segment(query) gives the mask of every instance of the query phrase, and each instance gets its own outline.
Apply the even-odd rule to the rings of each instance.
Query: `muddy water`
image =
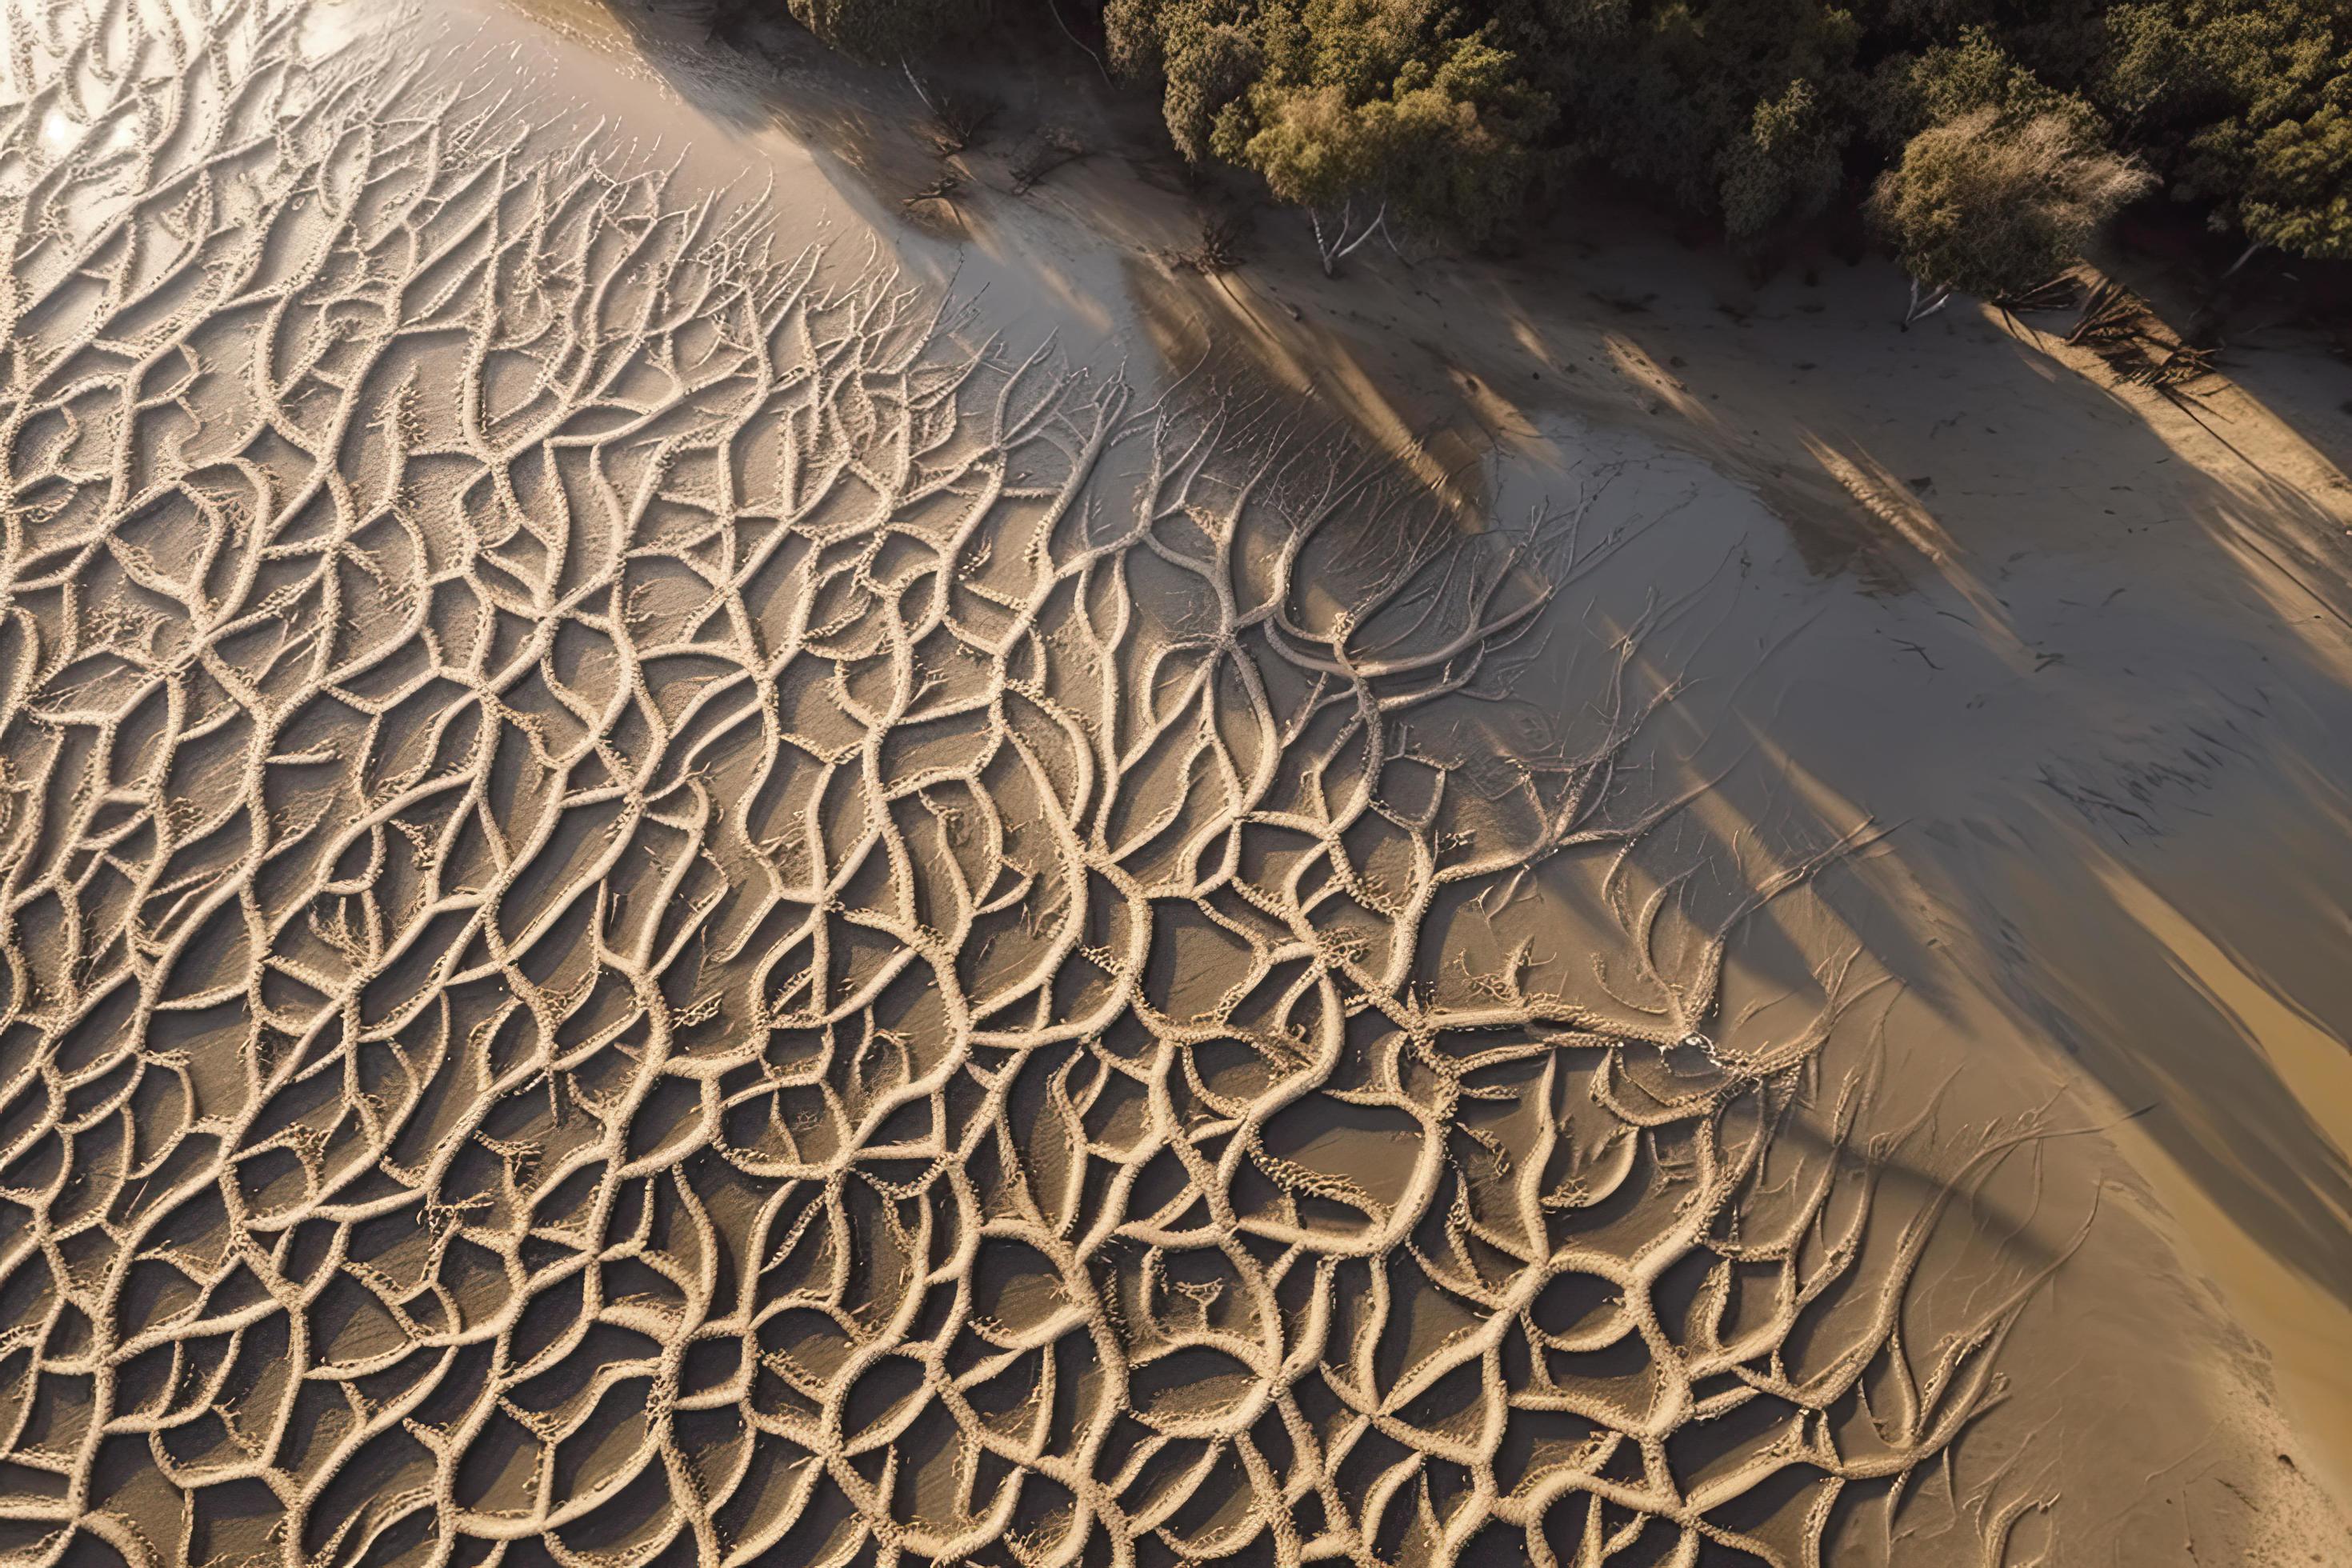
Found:
[[[1125,188],[1095,160],[1029,206],[900,202],[936,160],[903,135],[811,122],[865,101],[814,70],[648,44],[598,13],[114,8],[14,8],[1,214],[11,235],[5,1094],[5,1526],[27,1561],[2329,1561],[2344,1215],[2339,918],[2313,889],[2342,857],[2340,630],[2251,535],[2106,541],[2014,581],[1980,570],[1860,453],[1815,456],[1925,563],[1900,595],[1817,578],[1801,531],[1716,466],[1555,410],[1468,484],[1381,448],[1378,374],[1338,363],[1319,401],[1180,351],[1216,335],[1120,243]]]

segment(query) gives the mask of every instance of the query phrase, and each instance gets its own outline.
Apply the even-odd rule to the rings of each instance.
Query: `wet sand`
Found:
[[[1194,212],[1085,93],[1017,81],[997,139],[943,166],[903,81],[708,44],[642,14],[16,6],[0,120],[0,220],[10,238],[0,844],[0,1549],[25,1562],[2347,1562],[2347,1031],[2346,485],[2305,414],[2326,381],[2268,363],[2185,407],[2105,385],[2085,355],[1980,315],[1897,336],[1856,292],[1898,293],[1882,270],[1756,289],[1642,239],[1539,268],[1370,258],[1333,282],[1271,239],[1241,274],[1205,279],[1168,265]],[[1093,154],[1024,184],[1043,101]],[[905,202],[951,166],[954,200]]]

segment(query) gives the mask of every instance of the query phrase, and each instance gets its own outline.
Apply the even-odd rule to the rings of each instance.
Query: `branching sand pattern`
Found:
[[[1850,1137],[1863,1091],[1830,1095],[1832,1146],[1797,1158],[1774,1144],[1831,1017],[1763,1047],[1714,1018],[1728,931],[1811,867],[1782,868],[1710,921],[1634,851],[1675,811],[1624,759],[1646,715],[1622,643],[1591,742],[1475,770],[1416,744],[1423,718],[1507,684],[1557,584],[1591,560],[1572,512],[1477,541],[1264,405],[1183,387],[1159,396],[972,335],[878,271],[854,277],[776,243],[773,211],[520,131],[517,101],[369,54],[304,62],[300,12],[232,3],[202,19],[80,1],[12,16],[0,119],[0,1547],[22,1563],[1348,1563],[1696,1561],[1702,1547],[1813,1562],[1843,1490],[1899,1486],[1998,1394],[1988,1363],[2017,1297],[1914,1360],[1900,1305],[1935,1213],[1910,1221],[1854,1299],[1879,1142]],[[1592,858],[1622,944],[1591,963],[1591,998],[1545,989],[1527,942],[1477,942],[1549,863]]]

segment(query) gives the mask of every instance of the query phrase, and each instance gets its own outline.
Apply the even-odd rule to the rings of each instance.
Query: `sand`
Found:
[[[2346,483],[2297,417],[2326,393],[2295,362],[2176,401],[2105,384],[2095,358],[1981,315],[1895,335],[1887,275],[1864,268],[1825,306],[1658,246],[1506,268],[1360,251],[1338,280],[1270,234],[1242,273],[1204,279],[1169,263],[1198,219],[1106,102],[1019,75],[994,138],[943,163],[908,83],[639,14],[75,1],[11,7],[0,116],[5,561],[0,661],[0,1552],[26,1563],[2352,1562],[2345,1522],[2347,1083],[2343,948]]]

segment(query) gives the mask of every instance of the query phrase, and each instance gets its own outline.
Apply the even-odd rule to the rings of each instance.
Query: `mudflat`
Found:
[[[2349,1563],[2352,927],[2352,693],[2342,455],[2309,435],[2325,376],[2285,356],[2190,400],[2101,382],[2095,357],[1986,311],[1898,335],[1874,307],[1732,283],[1667,245],[1513,267],[1363,253],[1339,280],[1281,253],[1220,277],[1176,266],[1186,198],[1030,104],[944,178],[903,82],[709,45],[658,17],[227,0],[10,3],[0,79],[0,1554],[24,1563]]]

